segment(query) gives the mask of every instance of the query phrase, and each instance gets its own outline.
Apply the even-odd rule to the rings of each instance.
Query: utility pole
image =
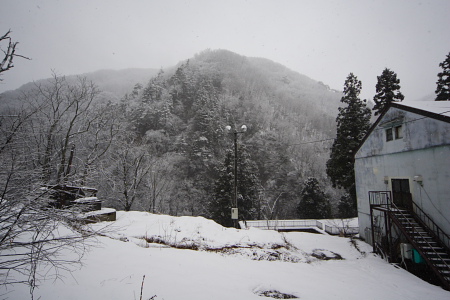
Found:
[[[247,127],[246,125],[242,125],[239,132],[235,128],[233,132],[234,136],[234,195],[232,203],[231,213],[231,217],[233,221],[235,229],[236,228],[238,228],[238,220],[239,216],[238,209],[238,203],[237,199],[238,195],[238,169],[237,171],[238,165],[238,151],[237,142],[238,134],[243,133],[247,131]],[[230,132],[232,128],[231,126],[226,126],[226,131]]]

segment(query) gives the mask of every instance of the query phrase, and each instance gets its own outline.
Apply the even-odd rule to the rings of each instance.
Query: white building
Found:
[[[355,171],[358,206],[358,213],[361,237],[366,238],[367,228],[371,228],[369,202],[369,191],[393,191],[394,202],[410,201],[405,198],[401,199],[402,194],[410,193],[412,200],[431,217],[446,233],[450,235],[450,101],[418,101],[415,102],[392,103],[388,110],[379,117],[366,136],[355,156]],[[408,202],[399,204],[410,205]]]
[[[400,220],[414,217],[421,224],[421,217],[428,226],[437,228],[439,237],[448,247],[450,243],[450,179],[450,101],[418,101],[414,102],[393,103],[379,117],[369,131],[355,155],[355,172],[360,236],[373,245],[378,244],[389,245],[392,257],[397,256],[400,243],[416,243],[405,230],[410,227],[419,225],[401,225]],[[399,208],[405,211],[411,211],[411,216],[399,217],[397,213]],[[422,250],[423,254],[426,255],[426,250]]]

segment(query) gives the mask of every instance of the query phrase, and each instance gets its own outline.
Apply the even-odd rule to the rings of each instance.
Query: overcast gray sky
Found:
[[[3,74],[4,81],[0,84],[0,92],[16,88],[25,83],[51,76],[51,69],[62,75],[79,74],[103,69],[144,68],[168,68],[206,49],[226,49],[246,56],[267,58],[324,83],[335,89],[342,90],[347,75],[352,72],[363,82],[362,98],[374,98],[376,79],[386,67],[396,72],[401,81],[401,89],[407,101],[434,94],[439,65],[450,51],[450,0],[419,1],[413,0],[343,0],[337,1],[325,0],[200,0],[196,1],[164,0],[0,0],[0,35],[11,29],[13,39],[19,42],[18,52],[33,60],[16,59],[14,69]]]

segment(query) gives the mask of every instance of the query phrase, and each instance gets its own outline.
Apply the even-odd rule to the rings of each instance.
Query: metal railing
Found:
[[[450,236],[441,229],[423,210],[417,205],[413,202],[412,201],[414,213],[422,223],[422,225],[424,225],[429,228],[439,241],[441,241],[447,249],[446,250],[450,252]]]
[[[255,220],[243,222],[240,222],[241,228],[247,228],[252,227],[267,230],[287,230],[318,229],[322,230],[329,234],[336,235],[341,235],[339,234],[348,235],[357,234],[359,231],[359,227],[355,226],[343,225],[325,224],[325,222],[330,220],[316,220],[308,219],[306,220]]]
[[[246,227],[253,227],[261,229],[275,230],[286,229],[296,229],[309,228],[318,227],[316,224],[316,220],[255,220],[251,221],[246,221]]]
[[[325,232],[326,232],[332,235],[351,235],[359,233],[359,227],[343,226],[333,226],[325,225]]]
[[[413,211],[411,212],[415,218],[423,224],[426,228],[430,230],[430,233],[434,234],[437,239],[443,243],[447,250],[450,250],[450,236],[439,227],[414,201],[410,201],[412,202]],[[399,208],[394,205],[390,191],[369,191],[369,197],[370,205],[377,207],[385,208],[390,211],[393,210],[399,210]]]
[[[444,266],[450,271],[450,266],[441,254],[436,246],[430,241],[429,236],[441,245],[446,253],[450,253],[449,248],[450,237],[418,206],[412,200],[412,211],[403,209],[398,207],[393,203],[390,191],[372,191],[368,193],[372,216],[372,209],[383,211],[388,214],[390,219],[394,222],[407,239],[425,260],[435,273],[441,280],[447,289],[450,289],[450,284],[446,277],[440,271],[437,267],[436,262],[430,260],[429,254],[432,253],[434,257],[439,258],[439,264]]]
[[[440,251],[438,249],[427,237],[429,232],[429,228],[424,228],[420,225],[416,226],[409,217],[413,216],[413,212],[408,213],[403,210],[397,209],[397,211],[390,211],[391,218],[393,221],[403,233],[414,248],[422,257],[424,259],[444,285],[446,289],[450,289],[450,284],[445,275],[441,272],[437,266],[439,264],[445,266],[447,270],[450,270],[450,266],[444,258]],[[431,254],[440,260],[437,262],[431,260],[430,255]],[[398,214],[402,217],[403,222],[398,218]],[[409,233],[406,231],[407,227],[410,231]],[[393,207],[396,208],[395,204],[392,203]],[[426,230],[428,232],[422,232],[422,230]]]
[[[391,209],[391,192],[389,191],[369,191],[369,199],[370,205],[383,207],[387,209]]]

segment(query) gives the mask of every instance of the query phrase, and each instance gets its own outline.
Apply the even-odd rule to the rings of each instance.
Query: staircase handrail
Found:
[[[390,208],[391,191],[369,191],[369,199],[370,205],[384,207],[388,209]]]
[[[418,231],[412,222],[408,220],[407,215],[393,203],[391,203],[393,209],[389,211],[391,218],[398,227],[403,233],[408,240],[419,253],[422,257],[433,270],[435,274],[439,277],[442,282],[448,290],[450,287],[448,281],[444,277],[437,268],[434,263],[429,260],[428,256],[424,252],[421,245],[417,244],[415,240],[405,231],[404,226],[393,213],[394,211],[402,215],[407,221],[408,225],[410,225],[413,233],[417,236],[420,236],[421,240],[425,242],[429,247],[429,251],[434,252],[434,255],[440,258],[439,263],[445,265],[450,270],[450,266],[436,250],[433,246],[424,236],[420,231]]]
[[[413,209],[413,213],[415,217],[422,222],[422,225],[425,225],[437,238],[443,245],[450,254],[450,236],[439,227],[417,204],[413,201],[412,200]],[[430,225],[431,222],[431,227]]]
[[[429,233],[429,235],[437,241],[445,252],[450,253],[445,241],[450,241],[450,239],[446,233],[442,231],[436,223],[419,207],[413,202],[412,209],[416,207],[418,212],[427,218],[431,222],[433,223],[433,229],[423,221],[419,214],[414,211],[405,210],[398,208],[392,200],[392,195],[390,191],[369,191],[369,201],[371,209],[383,210],[388,213],[389,217],[397,226],[403,234],[412,245],[420,254],[443,284],[446,289],[450,291],[450,283],[446,276],[440,271],[434,261],[432,262],[423,248],[423,244],[426,244],[427,248],[426,252],[432,252],[435,257],[440,258],[438,263],[446,266],[447,270],[450,270],[450,265],[426,237],[419,229],[421,228]],[[407,226],[411,229],[412,235],[408,233],[405,226]],[[445,238],[444,242],[439,236],[440,233]],[[404,222],[403,224],[399,219],[400,216]],[[414,219],[418,224],[413,224]],[[419,239],[422,245],[417,242]],[[412,237],[414,236],[418,239]]]
[[[412,213],[415,218],[419,221],[421,221],[422,225],[430,231],[444,247],[450,254],[450,236],[439,227],[415,202],[411,200],[413,209]],[[389,191],[369,191],[369,200],[371,205],[383,207],[390,211],[392,207],[398,209],[391,199],[392,199],[391,192]]]

